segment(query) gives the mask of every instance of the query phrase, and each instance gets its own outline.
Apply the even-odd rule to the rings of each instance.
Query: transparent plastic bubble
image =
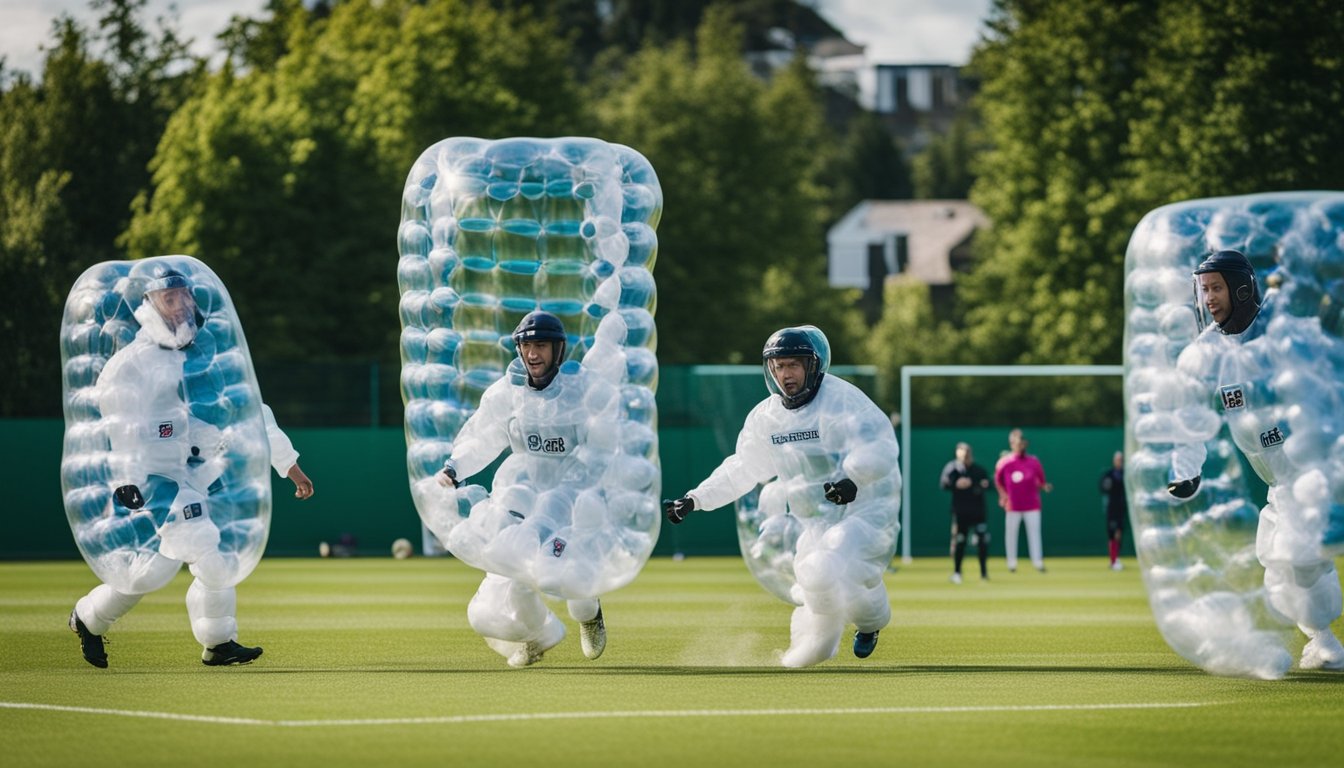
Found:
[[[477,567],[547,587],[552,595],[582,597],[616,588],[631,580],[650,554],[658,532],[659,475],[656,434],[655,286],[652,274],[663,195],[651,165],[634,150],[595,139],[447,139],[428,148],[415,163],[406,181],[399,245],[402,380],[411,488],[420,516],[455,555]],[[445,494],[435,478],[470,416],[483,406],[482,398],[497,381],[510,400],[503,409],[531,426],[510,434],[511,454],[496,471],[489,496],[461,516],[460,494]],[[553,313],[565,325],[567,362],[535,403],[525,398],[527,381],[510,334],[522,319],[535,309]]]
[[[1344,327],[1327,289],[1335,264],[1344,263],[1344,193],[1291,192],[1189,201],[1155,209],[1136,227],[1126,257],[1126,466],[1132,525],[1155,619],[1168,643],[1183,657],[1216,674],[1280,678],[1290,666],[1294,625],[1325,626],[1339,616],[1339,580],[1330,561],[1343,526],[1334,526],[1332,506],[1342,496],[1337,464],[1332,456],[1344,417]],[[1197,334],[1193,268],[1214,249],[1240,249],[1255,268],[1264,302],[1257,318],[1246,331],[1231,336],[1210,325]],[[1198,493],[1184,501],[1166,493],[1165,484],[1196,475],[1202,478]],[[1257,511],[1243,466],[1251,468],[1269,488],[1267,507]],[[1282,575],[1294,571],[1326,573],[1307,588]]]
[[[236,584],[249,574],[263,554],[270,514],[270,455],[256,379],[239,321],[226,289],[208,266],[188,256],[166,256],[131,262],[106,262],[87,269],[71,289],[60,329],[66,426],[60,477],[67,518],[82,555],[103,582],[125,593],[141,593],[162,587],[179,566],[167,559],[210,562],[212,585]],[[145,297],[147,284],[168,269],[189,281],[195,306],[194,333],[176,334]],[[181,546],[162,552],[164,525],[189,506],[196,511],[167,538]],[[129,509],[113,493],[121,486],[137,487],[144,507]]]

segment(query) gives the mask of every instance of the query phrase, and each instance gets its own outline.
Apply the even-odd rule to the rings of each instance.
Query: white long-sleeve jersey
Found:
[[[784,407],[781,397],[773,395],[759,403],[749,414],[740,433],[735,450],[713,473],[690,493],[698,509],[713,509],[731,502],[773,478],[785,486],[789,514],[804,519],[818,516],[839,517],[844,511],[824,499],[823,484],[849,478],[857,487],[857,495],[848,512],[896,523],[901,489],[899,449],[890,420],[861,390],[843,379],[828,375],[822,379],[817,396],[805,406],[791,410]]]

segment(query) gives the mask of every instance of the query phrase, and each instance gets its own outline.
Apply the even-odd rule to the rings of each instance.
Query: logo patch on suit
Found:
[[[801,441],[815,440],[819,440],[819,431],[816,429],[811,429],[770,435],[772,443],[778,445]]]
[[[187,505],[183,509],[183,516],[184,520],[188,520],[201,517],[203,514],[203,509],[201,503],[192,503]]]
[[[558,558],[561,557],[567,545],[566,544],[565,540],[556,537],[552,542],[552,552],[553,556]]]
[[[164,439],[172,438],[174,433],[173,422],[163,422],[158,425],[158,434],[159,438]]]
[[[1275,427],[1265,432],[1261,433],[1259,438],[1262,447],[1267,448],[1279,445],[1284,442],[1285,436],[1279,427]]]
[[[527,443],[527,447],[530,452],[552,454],[561,454],[565,453],[567,449],[564,437],[559,436],[543,438],[541,435],[533,433],[527,435],[526,439]]]
[[[1244,385],[1240,384],[1225,386],[1220,389],[1220,394],[1223,407],[1226,410],[1239,409],[1245,407],[1246,403],[1245,398]]]

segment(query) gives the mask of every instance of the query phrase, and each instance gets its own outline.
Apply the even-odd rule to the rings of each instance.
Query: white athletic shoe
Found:
[[[1329,629],[1316,633],[1303,648],[1300,664],[1300,668],[1310,670],[1321,669],[1331,671],[1344,671],[1344,647]]]
[[[581,622],[580,628],[581,632],[581,647],[584,654],[589,660],[594,660],[600,657],[605,649],[606,639],[606,632],[601,606],[592,620],[585,622]]]
[[[539,642],[535,641],[530,641],[523,647],[514,652],[507,660],[508,665],[514,667],[525,667],[536,663],[542,659],[545,651]]]
[[[1114,571],[1121,571],[1124,567],[1122,561],[1117,560],[1110,564],[1110,569]]]
[[[962,575],[954,572],[951,576],[950,580],[952,584],[962,584],[963,580]]]

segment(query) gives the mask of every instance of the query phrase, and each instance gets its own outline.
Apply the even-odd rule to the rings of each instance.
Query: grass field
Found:
[[[1047,574],[1003,572],[1002,561],[991,561],[992,581],[950,585],[944,559],[921,559],[887,575],[894,616],[871,659],[855,660],[846,642],[836,660],[803,670],[782,670],[776,659],[786,644],[789,609],[757,586],[738,558],[655,559],[632,585],[603,599],[610,644],[599,661],[583,659],[572,620],[569,637],[534,668],[511,669],[469,629],[464,611],[481,575],[452,559],[266,560],[239,589],[241,641],[266,647],[265,656],[245,667],[208,668],[201,665],[183,605],[188,576],[149,596],[109,633],[109,670],[87,666],[64,622],[74,601],[96,583],[84,563],[0,563],[0,765],[328,766],[353,765],[526,766],[970,766],[1339,766],[1344,759],[1344,674],[1293,672],[1286,681],[1266,682],[1212,677],[1174,656],[1154,628],[1136,568],[1110,572],[1102,559],[1056,559]]]

